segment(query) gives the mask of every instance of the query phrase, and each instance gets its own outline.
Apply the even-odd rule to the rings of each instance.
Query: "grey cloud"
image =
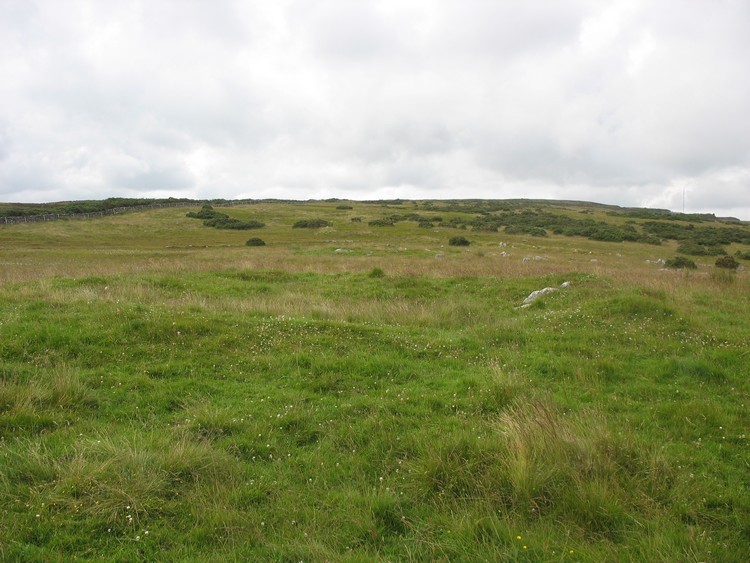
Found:
[[[738,1],[707,5],[699,0],[598,3],[583,1],[505,3],[480,0],[349,2],[345,0],[262,2],[167,0],[99,4],[39,0],[0,2],[0,194],[13,199],[58,193],[63,200],[76,194],[161,193],[165,191],[226,197],[262,193],[301,198],[320,194],[370,197],[375,194],[493,197],[540,196],[676,207],[683,184],[697,207],[735,209],[746,198],[750,165],[750,131],[743,122],[750,109],[750,78],[746,71],[750,50],[750,4]]]
[[[162,189],[177,190],[193,188],[194,180],[187,171],[181,168],[171,168],[163,167],[153,168],[148,164],[141,170],[132,172],[128,174],[124,173],[115,174],[111,176],[111,181],[113,186],[134,190],[158,190]]]

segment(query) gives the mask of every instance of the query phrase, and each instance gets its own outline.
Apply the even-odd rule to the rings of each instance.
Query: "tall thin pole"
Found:
[[[683,186],[683,199],[682,212],[684,215],[685,211],[685,186]]]

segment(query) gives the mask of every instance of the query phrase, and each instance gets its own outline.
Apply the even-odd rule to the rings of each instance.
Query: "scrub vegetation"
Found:
[[[98,218],[0,226],[0,560],[4,560],[493,561],[750,561],[749,403],[750,284],[745,267],[717,269],[715,255],[693,255],[694,269],[663,268],[684,241],[720,245],[743,260],[750,250],[750,226],[741,222],[570,202],[510,201],[256,202],[225,209],[236,221],[263,223],[263,248],[248,248],[247,232],[209,228],[185,215],[206,209],[164,208]],[[546,287],[560,288],[521,308],[529,293]],[[469,230],[472,246],[454,247],[448,241]]]

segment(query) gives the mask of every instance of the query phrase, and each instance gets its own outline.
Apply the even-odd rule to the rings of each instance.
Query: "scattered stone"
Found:
[[[540,261],[544,259],[542,256],[534,256],[534,261]]]
[[[558,288],[547,287],[540,290],[537,290],[531,293],[523,302],[522,307],[526,307],[535,301],[543,296],[553,292],[558,291]]]
[[[499,245],[501,247],[506,247],[507,245],[507,243],[505,242],[500,242]]]
[[[520,308],[525,308],[530,306],[533,302],[547,294],[558,291],[558,288],[548,287],[543,288],[543,289],[532,292],[523,302]],[[560,288],[564,289],[570,287],[570,282],[566,281],[561,284]]]
[[[442,253],[437,253],[435,256],[436,259],[442,259],[446,256]]]
[[[528,257],[524,257],[522,260],[522,262],[527,263],[525,262],[529,262],[532,260]]]
[[[590,262],[594,263],[598,262],[598,260],[593,258],[589,260],[591,261]]]
[[[338,253],[348,253],[352,251],[349,249],[342,248],[338,248],[333,252]]]

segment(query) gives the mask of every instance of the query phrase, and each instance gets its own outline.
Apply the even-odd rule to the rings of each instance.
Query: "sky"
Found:
[[[42,202],[113,197],[266,198],[295,199],[382,199],[535,198],[581,200],[625,206],[652,207],[750,219],[750,3],[746,0],[525,0],[117,0],[0,0],[0,202]]]

